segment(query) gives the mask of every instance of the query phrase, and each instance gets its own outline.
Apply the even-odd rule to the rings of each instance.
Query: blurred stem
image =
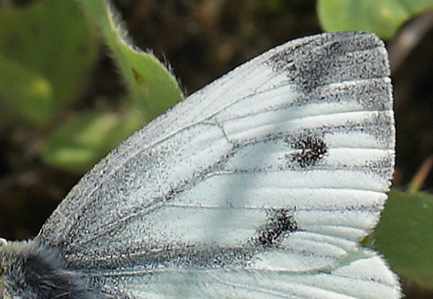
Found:
[[[422,186],[427,176],[430,172],[432,168],[433,164],[433,155],[430,155],[424,162],[420,169],[411,182],[408,188],[408,192],[409,194],[413,194],[417,192]]]
[[[399,34],[395,38],[395,39],[388,44],[388,48],[391,70],[391,74],[396,72],[412,50],[416,47],[433,26],[433,12],[431,11],[414,18],[411,22],[401,29]]]

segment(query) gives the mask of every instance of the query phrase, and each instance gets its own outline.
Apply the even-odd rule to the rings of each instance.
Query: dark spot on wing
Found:
[[[377,38],[371,35],[359,33],[348,33],[346,34],[325,34],[321,36],[313,38],[307,38],[300,40],[296,43],[280,50],[270,57],[266,64],[271,66],[274,72],[285,75],[289,81],[301,91],[307,93],[313,92],[318,86],[325,86],[331,83],[364,79],[381,78],[388,75],[388,67],[384,52],[378,49],[384,46]]]
[[[303,138],[301,138],[293,142],[288,140],[287,141],[291,147],[298,151],[295,153],[286,156],[290,159],[290,162],[294,162],[303,168],[316,165],[320,160],[322,160],[328,151],[328,148],[326,144],[323,139],[317,136],[306,136]]]
[[[259,231],[258,237],[253,240],[257,245],[268,246],[274,246],[277,241],[286,233],[292,232],[298,229],[297,223],[294,218],[292,212],[287,209],[278,209],[270,211],[270,215],[268,223],[262,227]]]
[[[270,58],[271,64],[276,72],[284,72],[290,80],[296,82],[297,86],[305,91],[311,91],[326,82],[328,78],[332,78],[335,65],[335,57],[341,55],[345,52],[341,48],[341,44],[337,42],[329,42],[329,43],[321,45],[312,44],[297,48],[289,49],[279,52]]]

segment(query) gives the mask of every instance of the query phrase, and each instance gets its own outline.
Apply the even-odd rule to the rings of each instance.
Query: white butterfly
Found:
[[[376,224],[386,199],[394,164],[394,126],[388,60],[383,43],[375,35],[360,33],[328,33],[292,41],[271,50],[241,66],[188,98],[129,138],[98,164],[76,185],[45,224],[38,236],[27,242],[3,242],[0,248],[1,278],[5,286],[5,298],[360,298],[401,298],[400,287],[396,276],[377,253],[361,247],[359,243]]]

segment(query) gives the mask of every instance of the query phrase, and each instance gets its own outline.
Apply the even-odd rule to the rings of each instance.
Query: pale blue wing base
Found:
[[[384,298],[373,293],[389,289],[390,298],[399,298],[399,285],[396,278],[379,257],[359,247],[359,242],[377,223],[386,198],[393,170],[395,137],[388,61],[383,43],[374,35],[359,33],[333,33],[298,39],[271,50],[243,65],[193,95],[133,135],[98,164],[73,189],[46,223],[37,238],[43,244],[56,247],[63,253],[71,270],[89,273],[89,281],[97,281],[99,287],[127,293],[137,289],[138,298],[223,298],[235,293],[238,298],[259,296],[265,291],[276,292],[275,298],[317,298],[340,298],[332,295],[338,294],[343,298]],[[349,288],[333,287],[348,278],[356,288],[368,282],[370,276],[374,286],[364,297]],[[381,276],[373,279],[365,267],[374,267]],[[179,284],[192,295],[175,293]]]

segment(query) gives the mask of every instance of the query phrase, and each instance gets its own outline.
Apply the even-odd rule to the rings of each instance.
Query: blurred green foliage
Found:
[[[433,290],[433,196],[427,193],[419,192],[412,194],[405,192],[394,191],[389,193],[389,198],[379,224],[372,235],[370,246],[376,249],[384,255],[394,270],[401,276],[427,289]]]
[[[110,9],[107,0],[81,0],[80,2],[90,19],[94,21],[103,34],[105,41],[109,47],[128,87],[131,92],[131,95],[135,100],[148,120],[152,119],[172,106],[182,99],[183,95],[177,82],[174,77],[161,62],[150,53],[146,53],[133,46],[124,28],[120,26],[121,22],[116,16],[116,12]]]
[[[88,26],[86,19],[79,7],[74,1],[68,0],[61,1],[53,0],[44,0],[35,2],[23,8],[12,5],[2,5],[0,11],[0,103],[3,116],[12,114],[11,121],[20,121],[41,126],[47,126],[56,118],[65,106],[75,99],[85,83],[86,74],[89,73],[95,61],[99,46],[94,30]]]
[[[46,163],[55,167],[79,173],[86,171],[129,135],[150,120],[178,102],[183,96],[174,77],[152,54],[143,52],[133,47],[119,21],[105,0],[83,1],[79,2],[72,0],[40,0],[22,8],[12,5],[2,6],[0,12],[0,90],[1,113],[11,121],[31,125],[36,124],[47,133],[41,155]],[[96,62],[99,45],[97,30],[101,33],[123,75],[130,94],[120,99],[123,111],[115,112],[84,111],[64,120],[61,120],[65,107],[77,98],[85,85],[87,76]],[[125,102],[128,97],[135,100],[135,106]],[[88,23],[87,18],[95,26],[96,30]]]
[[[43,152],[43,157],[45,161],[58,167],[79,173],[89,168],[89,164],[93,165],[101,159],[101,155],[107,153],[123,141],[126,137],[130,135],[139,128],[143,126],[144,120],[142,115],[135,105],[129,104],[132,100],[120,99],[125,104],[116,112],[86,111],[73,116],[66,122],[57,128],[48,141]]]
[[[343,0],[318,0],[317,8],[319,19],[324,30],[329,32],[334,31],[357,31],[374,32],[382,38],[388,39],[395,35],[397,31],[406,21],[420,13],[433,9],[433,0]]]

